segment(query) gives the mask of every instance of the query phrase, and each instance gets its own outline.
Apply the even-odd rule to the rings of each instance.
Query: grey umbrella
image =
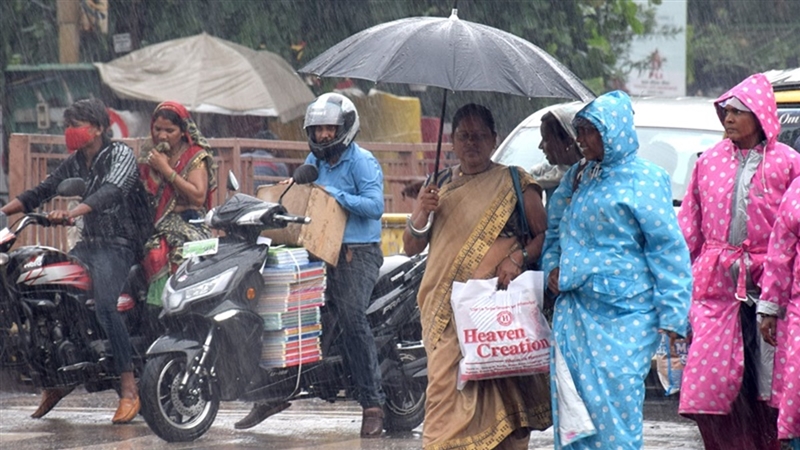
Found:
[[[351,36],[330,48],[301,68],[298,72],[325,77],[346,77],[378,82],[426,85],[444,88],[443,100],[434,174],[434,181],[438,170],[441,148],[442,130],[446,108],[447,90],[460,91],[482,91],[504,93],[530,97],[551,97],[588,101],[596,97],[577,76],[546,52],[529,42],[512,34],[484,25],[459,19],[454,8],[449,18],[417,17],[402,19],[374,26]]]

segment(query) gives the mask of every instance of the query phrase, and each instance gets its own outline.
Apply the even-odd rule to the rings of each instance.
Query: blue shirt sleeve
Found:
[[[353,162],[352,171],[357,193],[348,193],[334,186],[328,185],[324,186],[327,192],[332,195],[343,208],[353,214],[375,220],[380,220],[384,210],[383,185],[383,174],[380,166],[374,157],[358,158]]]

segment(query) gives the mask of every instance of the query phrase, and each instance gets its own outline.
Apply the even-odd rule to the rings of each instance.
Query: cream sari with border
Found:
[[[512,377],[468,383],[462,391],[456,390],[456,380],[461,354],[452,318],[453,314],[450,299],[453,281],[494,278],[497,267],[515,243],[515,238],[497,238],[511,216],[517,202],[508,167],[499,165],[481,174],[457,179],[442,188],[436,218],[431,231],[429,254],[418,297],[422,319],[423,339],[428,357],[428,381],[426,411],[423,432],[423,448],[427,450],[515,448],[527,449],[529,429],[544,430],[552,425],[548,374],[529,377]],[[535,182],[520,170],[522,189]]]

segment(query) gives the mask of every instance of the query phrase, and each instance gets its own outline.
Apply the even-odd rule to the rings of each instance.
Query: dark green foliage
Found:
[[[267,50],[280,54],[297,68],[342,39],[376,24],[411,16],[450,16],[454,0],[125,0],[109,0],[109,35],[86,31],[81,34],[81,59],[85,62],[103,62],[116,58],[111,42],[114,33],[131,32],[135,48],[203,32],[253,48]],[[552,54],[589,84],[598,93],[605,90],[614,76],[618,56],[624,54],[632,35],[652,29],[652,16],[638,9],[632,0],[460,0],[458,4],[459,18],[506,30],[532,42]],[[56,0],[2,0],[0,4],[0,33],[3,39],[0,60],[4,64],[37,64],[58,62],[58,37],[56,17]],[[508,128],[542,105],[542,101],[487,94],[459,94],[452,97],[453,108],[470,101],[481,101],[490,105],[496,112],[500,124]],[[421,96],[425,115],[438,115],[441,92],[430,90]],[[406,86],[379,86],[385,90],[403,95],[409,94]],[[322,80],[315,90],[321,92],[331,89],[338,80]],[[306,43],[301,54],[292,49],[292,44]],[[358,82],[367,90],[371,85]]]
[[[715,96],[720,94],[752,73],[775,69],[791,68],[800,65],[800,13],[796,0],[763,0],[759,1],[725,0],[690,0],[688,4],[688,18],[691,28],[692,37],[689,41],[689,92]]]

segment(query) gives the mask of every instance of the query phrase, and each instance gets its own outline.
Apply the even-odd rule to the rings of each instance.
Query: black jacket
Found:
[[[107,243],[122,243],[128,245],[138,254],[144,242],[149,236],[152,229],[152,214],[143,185],[139,177],[138,169],[132,149],[122,142],[113,142],[96,155],[88,169],[83,153],[75,152],[65,160],[36,187],[22,193],[18,198],[25,208],[25,212],[29,212],[56,196],[59,183],[65,179],[79,177],[86,182],[86,190],[82,196],[82,202],[91,207],[92,211],[84,216],[82,239],[90,243],[94,242],[100,245]]]

